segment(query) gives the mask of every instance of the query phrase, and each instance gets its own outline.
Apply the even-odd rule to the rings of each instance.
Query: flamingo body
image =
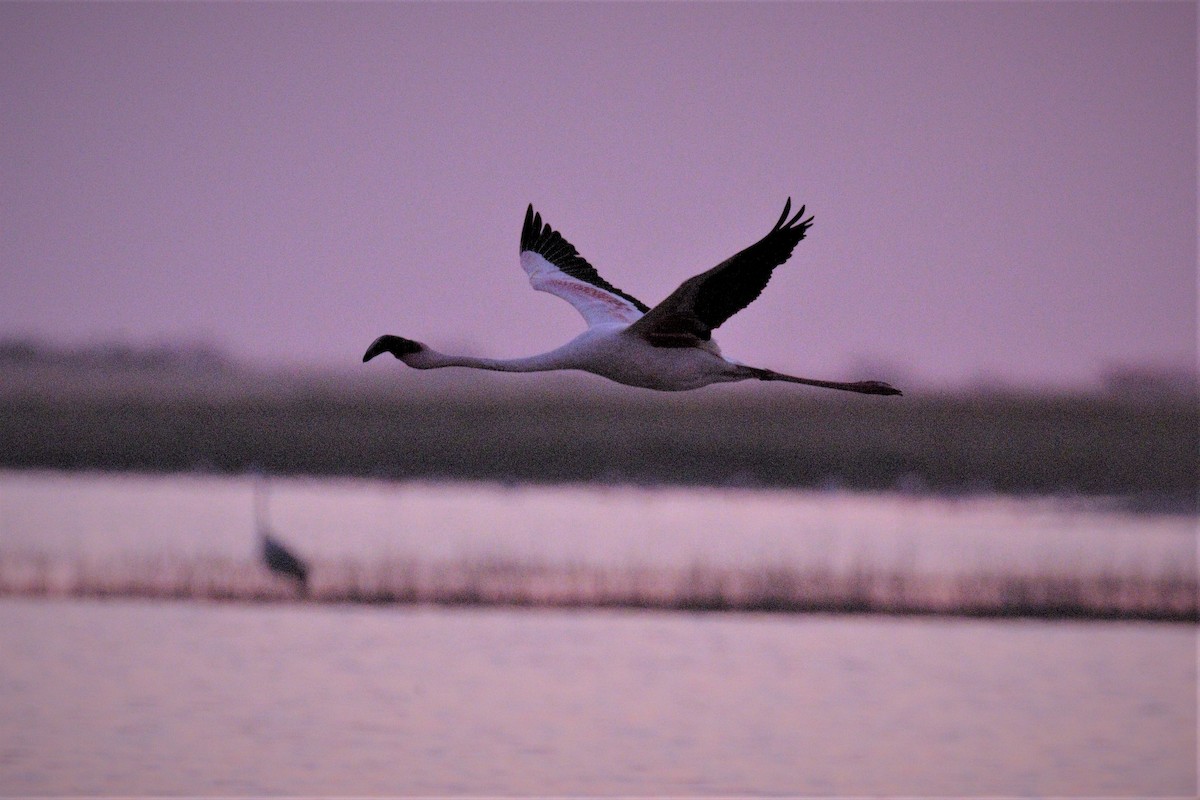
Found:
[[[790,197],[777,224],[764,238],[719,265],[686,281],[653,309],[607,282],[566,240],[528,207],[521,238],[520,261],[534,289],[554,294],[572,304],[588,326],[580,335],[554,350],[527,358],[495,359],[443,354],[417,341],[386,334],[376,339],[362,357],[365,362],[386,351],[412,368],[429,369],[455,366],[509,372],[583,370],[626,385],[664,391],[685,391],[716,383],[752,379],[791,382],[870,394],[897,395],[900,391],[879,381],[839,382],[801,378],[745,365],[723,356],[711,336],[713,330],[756,298],[768,282],[774,268],[785,262],[812,222],[812,217],[802,220],[804,208],[790,218]]]

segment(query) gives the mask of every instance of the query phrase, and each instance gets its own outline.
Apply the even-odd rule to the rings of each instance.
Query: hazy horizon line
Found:
[[[0,334],[0,364],[36,366],[134,368],[202,368],[232,372],[270,372],[294,370],[315,375],[362,371],[359,352],[348,353],[345,361],[315,356],[268,357],[251,355],[209,336],[94,336],[72,340],[59,340],[32,334]],[[976,374],[955,379],[933,378],[910,366],[882,356],[865,355],[847,358],[842,370],[851,378],[887,376],[890,381],[920,390],[997,391],[1052,391],[1099,390],[1119,392],[1164,392],[1184,394],[1200,392],[1200,364],[1182,359],[1165,358],[1160,361],[1115,361],[1097,366],[1089,380],[1056,382],[1020,379],[980,369]],[[471,355],[481,353],[483,349],[461,344],[456,349]],[[380,376],[377,368],[363,375]]]

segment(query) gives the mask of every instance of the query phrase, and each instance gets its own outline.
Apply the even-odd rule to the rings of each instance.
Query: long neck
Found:
[[[571,368],[565,361],[558,350],[528,357],[511,359],[500,359],[444,354],[426,347],[419,352],[404,356],[403,359],[409,366],[420,369],[429,369],[447,367],[462,367],[505,372],[537,372]]]

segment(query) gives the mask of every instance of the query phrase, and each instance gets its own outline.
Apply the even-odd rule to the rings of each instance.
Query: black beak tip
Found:
[[[368,348],[364,354],[362,359],[364,363],[385,352],[390,353],[399,360],[402,355],[410,354],[421,351],[423,347],[420,343],[397,336],[385,334],[377,338]]]
[[[396,353],[395,343],[396,337],[384,334],[373,341],[364,354],[362,359],[364,363],[386,352]]]

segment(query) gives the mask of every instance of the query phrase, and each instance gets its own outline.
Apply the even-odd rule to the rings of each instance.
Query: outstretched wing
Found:
[[[615,322],[628,324],[637,321],[649,308],[645,304],[610,284],[598,274],[595,268],[586,261],[568,241],[541,220],[530,205],[527,210],[520,242],[520,259],[534,289],[554,294],[572,304],[584,318],[588,326]]]
[[[715,267],[684,282],[670,295],[641,318],[630,330],[660,347],[686,347],[711,338],[712,331],[757,298],[768,283],[774,269],[786,261],[813,221],[813,216],[803,220],[804,206],[790,220],[791,202],[789,197],[779,221],[765,237]]]

